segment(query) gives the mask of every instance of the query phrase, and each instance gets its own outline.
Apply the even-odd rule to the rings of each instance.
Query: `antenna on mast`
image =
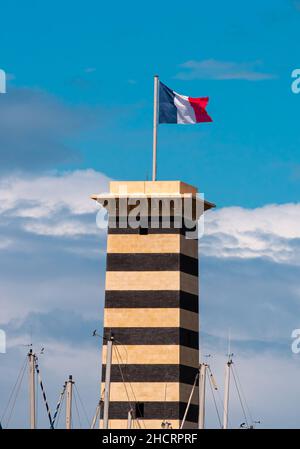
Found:
[[[233,357],[233,353],[231,353],[231,330],[229,327],[228,332],[228,354],[227,352],[228,357],[228,361]]]

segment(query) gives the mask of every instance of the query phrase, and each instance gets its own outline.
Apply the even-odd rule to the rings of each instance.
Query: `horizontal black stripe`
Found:
[[[180,345],[195,349],[198,349],[199,345],[199,336],[198,332],[182,328],[164,328],[166,327],[155,328],[151,327],[147,328],[131,328],[104,328],[104,345],[112,334],[116,344],[127,345]]]
[[[153,291],[134,290],[132,291],[105,291],[105,307],[108,308],[180,308],[198,313],[198,295],[194,295],[186,292],[173,290]]]
[[[171,228],[148,228],[146,233],[151,234],[178,234],[185,235],[186,232],[185,229]],[[124,228],[108,228],[108,234],[139,234],[141,233],[140,229]]]
[[[137,234],[141,233],[158,234],[180,234],[184,235],[188,232],[194,232],[198,229],[198,225],[194,222],[179,220],[174,220],[174,216],[166,219],[162,217],[153,218],[152,220],[148,218],[144,219],[140,222],[140,226],[134,228],[128,224],[128,217],[117,217],[115,221],[113,218],[109,218],[108,229],[108,234]]]
[[[187,217],[185,218],[181,215],[163,215],[143,216],[139,216],[135,217],[126,215],[110,215],[108,221],[108,226],[112,228],[115,227],[123,228],[132,227],[137,227],[139,226],[149,228],[161,227],[168,228],[183,228],[190,229],[197,226],[198,222],[191,219]]]
[[[108,253],[107,256],[106,271],[181,271],[188,274],[198,276],[198,259],[187,256],[183,254],[177,253]]]
[[[173,364],[152,364],[148,365],[132,364],[121,365],[123,375],[126,382],[166,382],[164,383],[177,382],[191,385],[193,384],[198,371],[199,369],[183,365]],[[122,382],[122,378],[119,365],[115,364],[112,364],[111,369],[111,382]],[[105,378],[106,367],[105,363],[102,367],[102,382]]]
[[[143,418],[146,419],[177,419],[181,420],[183,418],[187,404],[182,402],[177,402],[163,401],[159,402],[143,402],[144,415]],[[109,410],[109,419],[127,419],[130,408],[130,404],[126,401],[127,402],[115,401],[110,401]],[[192,422],[198,422],[198,405],[190,404],[189,410],[187,415],[186,420]]]

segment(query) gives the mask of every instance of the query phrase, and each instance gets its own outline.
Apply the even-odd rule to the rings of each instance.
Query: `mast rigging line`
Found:
[[[245,421],[248,428],[249,428],[249,425],[247,417],[241,396],[237,383],[234,370],[232,368],[232,371],[234,382],[238,396],[241,406]]]
[[[240,388],[241,396],[242,396],[250,418],[251,423],[254,424],[254,421],[248,404],[242,386],[238,373],[237,368],[238,367],[234,366],[234,369],[237,380],[237,382]]]
[[[225,409],[224,401],[223,400],[220,393],[219,389],[215,390],[217,391],[217,396],[219,400],[220,405],[223,413],[224,413]],[[231,427],[231,421],[229,415],[229,413],[227,419],[228,419],[228,423]]]
[[[122,371],[120,360],[122,361],[121,357],[117,348],[114,344],[113,346],[114,351],[115,350],[117,361],[121,376],[127,398],[129,406],[130,406],[130,411],[132,408],[132,403],[131,403],[127,388],[126,383],[124,377],[124,375]]]
[[[209,366],[209,370],[210,374],[207,373],[209,379],[209,383],[211,392],[213,399],[214,404],[218,419],[220,427],[221,429],[222,427],[222,423],[215,397],[214,390],[218,390],[219,389],[215,388],[213,381],[213,376],[210,368]]]
[[[57,421],[55,428],[57,429],[59,422],[59,420],[61,415],[62,409],[63,411],[62,407],[61,407],[58,412]]]
[[[58,411],[60,415],[60,407],[63,400],[66,389],[66,381],[60,394],[59,399],[57,403],[56,409],[52,420],[52,428],[54,428],[54,426],[58,413]],[[59,420],[59,415],[58,417]]]
[[[128,392],[126,385],[125,379],[122,370],[120,362],[120,359],[122,363],[122,359],[121,356],[117,347],[117,345],[113,345],[113,349],[115,349],[116,356],[119,368],[124,386],[129,405],[130,405],[130,409],[133,409]],[[131,389],[134,398],[134,402],[138,409],[139,409],[139,405],[137,400],[131,383],[129,379],[128,382]],[[140,428],[140,424],[139,419],[135,418],[135,422],[136,421],[139,428]],[[142,417],[141,420],[143,424],[145,429],[146,429],[146,426],[144,421]]]
[[[126,394],[129,406],[130,406],[130,410],[133,410],[132,404],[130,400],[129,394],[127,388],[124,376],[119,359],[119,357],[122,363],[122,359],[120,354],[116,345],[113,346],[113,347],[115,351],[118,364],[122,379],[122,380]],[[138,406],[134,392],[131,384],[130,381],[128,382],[131,388],[132,393],[134,398],[134,404]],[[140,425],[138,420],[137,419],[137,424],[140,429]],[[142,419],[145,429],[146,427],[144,422]]]
[[[51,413],[44,388],[42,380],[38,363],[38,358],[35,354],[34,359],[35,357],[35,369],[37,373],[38,381],[39,382],[43,397],[43,399],[46,409],[49,421],[50,421],[50,427],[52,430],[53,426],[53,421],[51,415]]]
[[[2,416],[1,421],[2,423],[9,408],[10,403],[12,402],[10,413],[7,420],[5,428],[7,429],[11,419],[14,409],[16,402],[22,383],[25,373],[27,367],[28,359],[27,354],[25,360],[25,361],[22,366],[19,373],[16,381],[12,391],[7,405],[5,411]],[[14,400],[13,398],[14,395]]]
[[[77,413],[79,425],[80,427],[81,430],[82,428],[82,424],[80,416],[78,407],[77,402],[75,391],[74,389],[74,396],[73,394],[74,399],[75,407]]]
[[[27,365],[28,360],[27,355],[26,355],[25,359],[20,369],[16,380],[9,397],[8,401],[1,417],[0,425],[1,423],[2,427],[4,427],[3,425],[5,417],[8,411],[14,395],[17,388],[19,384],[20,378],[22,378],[21,381],[22,382]],[[8,421],[7,424],[8,426]]]
[[[188,412],[191,402],[194,392],[197,382],[197,381],[199,377],[199,369],[196,375],[192,388],[187,405],[185,411],[180,428],[182,430],[185,423]]]
[[[163,415],[163,421],[162,421],[163,423],[167,421],[166,414],[166,409],[167,393],[167,388],[168,384],[166,382],[165,384],[165,391],[164,400]]]
[[[76,385],[76,383],[74,383],[74,389],[77,395],[82,408],[85,416],[86,421],[87,421],[89,427],[89,425],[90,421],[87,414],[84,404],[81,398],[81,394],[80,396],[78,388]]]

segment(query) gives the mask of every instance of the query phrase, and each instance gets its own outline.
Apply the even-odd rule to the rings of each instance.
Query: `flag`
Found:
[[[169,88],[161,82],[159,82],[159,123],[193,124],[203,122],[212,122],[211,118],[207,113],[205,109],[208,103],[209,99],[208,97],[200,98],[194,98],[178,94]]]

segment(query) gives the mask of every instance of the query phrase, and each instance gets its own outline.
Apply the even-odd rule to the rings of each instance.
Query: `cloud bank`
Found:
[[[291,204],[277,205],[273,204],[254,209],[247,209],[239,207],[229,207],[207,213],[205,217],[205,234],[202,243],[202,251],[207,255],[222,258],[232,257],[245,259],[262,258],[266,258],[276,262],[296,264],[300,264],[300,229],[299,225],[300,221],[300,204]]]

